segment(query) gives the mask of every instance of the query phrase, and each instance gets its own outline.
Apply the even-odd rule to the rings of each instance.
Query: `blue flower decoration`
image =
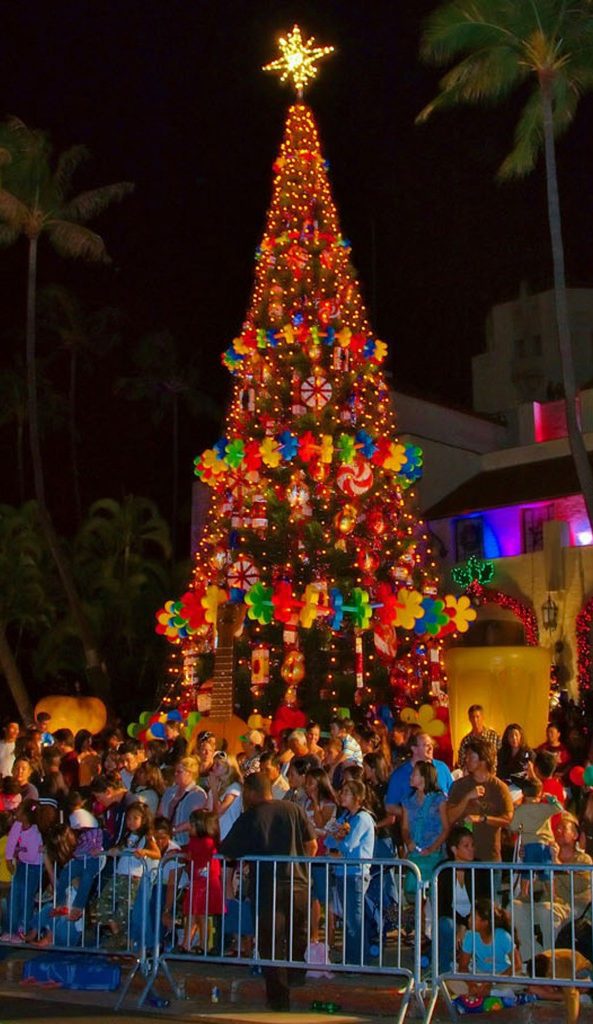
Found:
[[[333,346],[335,339],[335,329],[332,327],[327,327],[326,334],[325,333],[324,343],[329,346]]]
[[[275,348],[278,344],[278,339],[274,330],[270,329],[266,333],[267,341],[269,346]]]
[[[213,446],[214,449],[218,454],[219,459],[222,460],[225,458],[226,450],[228,443],[228,438],[222,436]]]
[[[231,587],[229,590],[229,596],[231,603],[236,604],[242,604],[244,596],[244,592],[241,588],[237,588]]]
[[[285,461],[289,461],[295,458],[298,452],[298,438],[287,430],[278,435],[282,457]]]
[[[340,629],[344,615],[343,607],[344,599],[341,591],[337,588],[331,588],[329,595],[329,603],[333,613],[329,620],[329,625],[332,630],[336,630]]]
[[[371,435],[366,430],[362,429],[356,433],[355,438],[357,444],[360,448],[361,453],[365,458],[370,459],[377,449],[377,446]]]
[[[298,312],[293,315],[292,321],[294,326],[300,326],[304,322],[304,318],[302,313]]]
[[[363,354],[365,358],[370,359],[374,355],[375,351],[375,341],[371,336],[366,342],[363,350]]]

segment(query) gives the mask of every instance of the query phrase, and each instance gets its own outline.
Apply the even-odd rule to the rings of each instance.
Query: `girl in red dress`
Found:
[[[190,883],[184,899],[184,939],[182,945],[183,951],[203,953],[208,941],[208,917],[224,914],[224,904],[221,877],[221,861],[215,858],[220,840],[218,815],[211,811],[198,810],[191,813],[189,818],[190,836],[185,852],[187,857]]]

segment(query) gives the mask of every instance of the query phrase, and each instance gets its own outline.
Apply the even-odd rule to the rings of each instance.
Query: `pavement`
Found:
[[[66,1020],[71,1024],[82,1024],[98,1017],[107,1024],[139,1024],[155,1017],[172,1022],[191,1021],[205,1024],[321,1024],[328,1019],[339,1024],[392,1024],[400,1003],[398,977],[367,974],[334,974],[333,979],[313,980],[292,991],[290,1012],[279,1013],[265,1010],[263,979],[251,977],[248,969],[240,965],[198,964],[179,962],[170,965],[175,981],[181,981],[185,990],[185,999],[176,999],[163,978],[157,982],[157,995],[170,1001],[167,1007],[138,1010],[135,1005],[143,979],[137,978],[128,993],[124,1008],[116,1014],[112,1010],[117,997],[115,993],[73,991],[21,984],[21,974],[24,961],[36,955],[29,950],[10,950],[9,956],[0,963],[0,1024],[26,1024],[43,1020],[51,1024]],[[539,1002],[535,1005],[502,1011],[497,1017],[502,1024],[562,1024],[563,1008],[557,1003]],[[311,1002],[319,1000],[336,1002],[341,1008],[340,1012],[331,1015],[312,1011]],[[438,1005],[433,1024],[451,1024],[445,1005]],[[417,1005],[412,1001],[406,1019],[417,1024],[421,1019]],[[211,1004],[212,986],[220,988],[219,1004]],[[581,1010],[581,1021],[591,1020],[591,1004]],[[488,1022],[489,1017],[481,1014],[479,1019]]]

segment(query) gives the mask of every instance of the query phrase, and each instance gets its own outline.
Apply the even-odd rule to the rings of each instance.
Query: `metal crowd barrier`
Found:
[[[534,998],[530,990],[535,986],[560,989],[566,1004],[578,1015],[579,990],[593,992],[592,968],[593,924],[591,918],[591,899],[593,883],[593,866],[517,863],[448,862],[437,867],[432,882],[432,993],[426,1009],[424,1024],[430,1024],[440,995],[444,998],[453,1019],[457,1018],[455,998],[474,995],[499,1000],[499,1007],[516,1005]],[[495,953],[488,963],[477,932],[476,918],[485,913],[493,937],[497,926],[497,907],[506,908],[511,938],[511,951],[505,955]],[[464,955],[470,959],[466,969],[460,970],[459,959]],[[464,874],[463,886],[457,887],[456,876],[461,870]],[[502,948],[510,942],[502,937]],[[465,936],[459,948],[460,932]],[[472,898],[465,900],[463,890]]]
[[[263,856],[246,858],[232,864],[217,857],[221,879],[214,884],[212,870],[197,871],[174,853],[162,859],[155,882],[153,966],[137,1005],[142,1006],[161,972],[175,994],[182,995],[170,971],[169,963],[185,961],[250,965],[265,972],[269,969],[336,973],[359,972],[402,977],[405,985],[396,1021],[401,1024],[413,997],[423,1015],[421,962],[422,881],[417,867],[407,860],[345,860],[328,857],[303,858]],[[315,900],[324,908],[323,925],[318,925]],[[312,929],[318,933],[313,957],[309,940]],[[220,914],[220,893],[226,910]],[[199,934],[199,948],[194,935]]]
[[[54,864],[54,883],[51,890],[43,884],[44,872],[38,866],[20,863],[11,885],[11,891],[2,910],[2,932],[0,944],[35,950],[46,948],[60,952],[109,955],[128,959],[132,957],[134,962],[118,999],[117,1008],[121,1005],[136,974],[148,972],[148,940],[151,921],[149,911],[152,878],[156,875],[157,862],[135,857],[130,851],[119,851],[72,859],[62,868]]]

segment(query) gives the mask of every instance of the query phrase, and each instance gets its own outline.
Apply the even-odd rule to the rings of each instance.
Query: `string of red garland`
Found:
[[[588,600],[577,616],[576,621],[577,661],[577,677],[580,696],[592,690],[591,670],[592,666],[591,645],[591,633],[593,621],[593,595]]]
[[[520,619],[524,626],[526,643],[530,646],[539,646],[539,629],[534,609],[515,598],[500,591],[485,587],[475,579],[467,589],[467,593],[478,603],[493,603],[510,610]]]

